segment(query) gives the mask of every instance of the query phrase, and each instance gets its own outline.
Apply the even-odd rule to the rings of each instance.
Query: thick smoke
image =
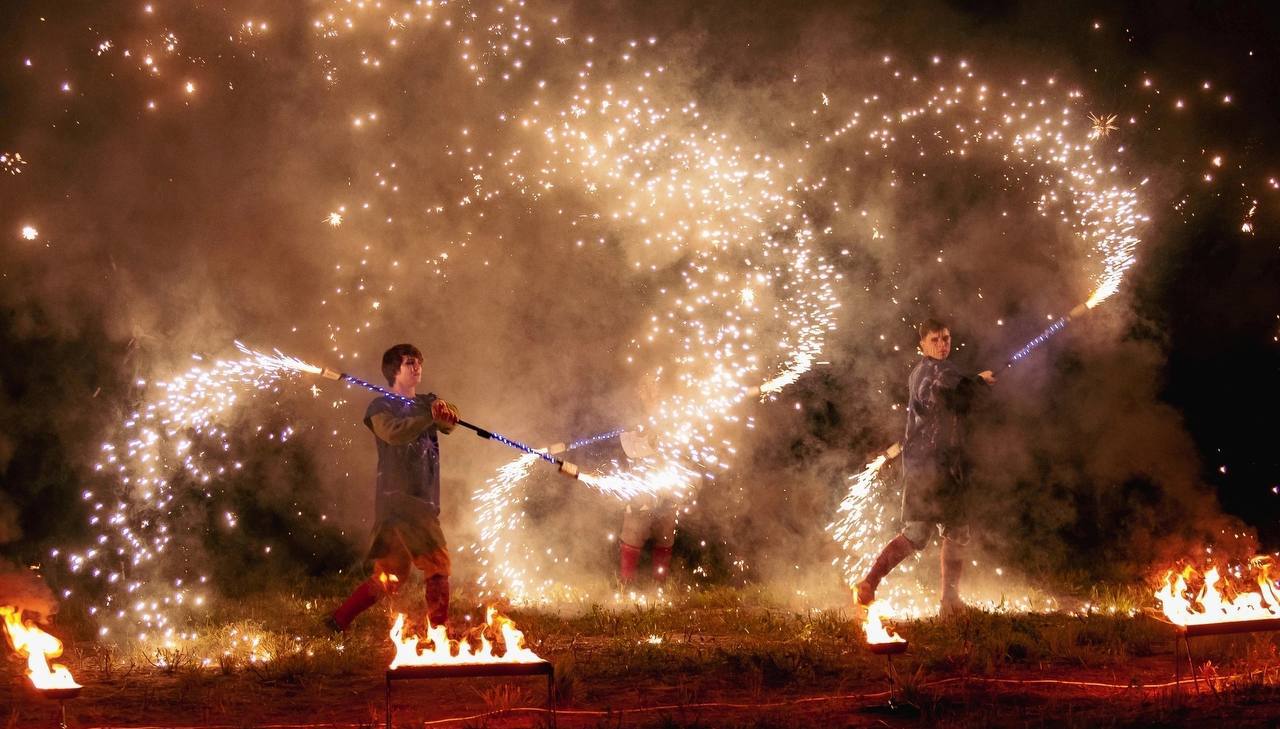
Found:
[[[663,289],[676,281],[683,256],[644,245],[644,230],[589,215],[603,206],[587,190],[517,190],[502,157],[538,143],[502,115],[531,101],[529,85],[500,87],[500,65],[477,50],[486,86],[459,69],[455,45],[426,34],[396,50],[368,50],[356,39],[319,40],[306,5],[275,8],[270,34],[228,41],[222,14],[198,9],[146,26],[102,8],[42,21],[22,10],[3,32],[4,48],[33,48],[34,72],[5,70],[0,82],[22,111],[0,119],[0,141],[32,160],[24,174],[0,179],[6,197],[0,229],[15,230],[30,219],[42,230],[37,241],[4,239],[5,409],[0,461],[9,501],[0,502],[0,529],[44,547],[83,536],[79,493],[112,426],[151,395],[145,384],[190,367],[192,354],[227,355],[234,337],[379,380],[378,356],[391,343],[411,340],[426,352],[425,386],[460,406],[464,418],[538,446],[631,423],[635,381],[677,353],[633,347]],[[940,164],[941,144],[922,159],[843,159],[812,149],[780,119],[806,117],[821,93],[848,109],[865,93],[913,95],[877,82],[886,50],[927,72],[932,52],[963,51],[1001,83],[1016,84],[1015,68],[1087,80],[1088,65],[1068,57],[1049,65],[1039,42],[1011,40],[1006,28],[1028,19],[931,6],[891,17],[869,8],[679,7],[568,8],[561,21],[574,44],[531,52],[525,76],[553,78],[548,98],[570,94],[585,35],[604,49],[658,34],[673,73],[650,92],[663,104],[699,101],[708,124],[787,163],[796,177],[827,176],[820,197],[840,206],[811,210],[839,274],[840,320],[820,367],[772,402],[749,406],[758,427],[742,433],[737,464],[705,486],[683,520],[679,556],[710,574],[793,580],[797,570],[825,589],[838,584],[824,527],[851,471],[901,435],[905,377],[915,358],[911,325],[928,315],[947,319],[962,346],[955,355],[975,370],[990,368],[1090,292],[1092,261],[1052,215],[1039,215],[1034,172],[1012,179],[998,158]],[[1158,389],[1165,345],[1120,297],[1005,374],[975,423],[976,519],[1009,526],[980,535],[984,549],[1038,581],[1128,578],[1223,528],[1216,518],[1190,525],[1188,514],[1214,513],[1193,444]],[[329,571],[353,564],[372,509],[373,443],[360,421],[368,395],[326,384],[314,399],[305,379],[246,400],[231,440],[245,469],[211,489],[184,483],[185,527],[199,534],[182,559],[197,564],[217,545],[214,576],[229,591],[252,589],[235,575]],[[546,542],[565,546],[584,581],[607,573],[620,505],[537,482],[526,490]],[[511,455],[460,431],[443,440],[446,529],[455,547],[474,540],[469,494]],[[171,25],[180,50],[165,55],[164,91],[122,59],[108,63],[86,51],[108,36],[117,47],[148,47]],[[50,96],[53,68],[74,79],[70,95]],[[263,442],[258,429],[295,431],[290,443]],[[1145,240],[1140,256],[1158,258],[1159,241]],[[15,386],[36,367],[40,387]],[[1163,205],[1167,190],[1152,190],[1148,207]]]

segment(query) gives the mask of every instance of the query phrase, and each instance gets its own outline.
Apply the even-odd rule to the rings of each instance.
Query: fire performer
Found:
[[[661,494],[633,498],[625,507],[620,537],[619,580],[625,586],[634,582],[644,546],[652,540],[651,559],[653,580],[659,584],[664,583],[669,572],[674,544],[677,515],[677,506],[669,496]],[[620,435],[621,446],[628,459],[637,460],[653,456],[657,453],[644,434],[632,431]]]
[[[905,438],[903,442],[903,530],[883,548],[864,579],[855,586],[859,605],[870,605],[881,580],[908,555],[927,546],[932,528],[936,527],[942,539],[941,554],[942,580],[940,615],[949,615],[963,607],[958,590],[963,564],[963,547],[968,544],[970,531],[962,505],[970,486],[965,446],[965,419],[974,396],[996,381],[990,370],[971,376],[964,375],[956,364],[948,360],[951,350],[951,335],[947,324],[929,318],[917,327],[922,358],[910,374]]]
[[[625,507],[620,537],[619,579],[623,586],[633,584],[644,546],[652,540],[651,561],[653,580],[660,584],[664,583],[669,572],[674,544],[678,505],[666,494],[655,494],[632,499]],[[619,439],[623,452],[630,462],[658,456],[650,435],[636,430],[621,433]],[[638,389],[638,397],[644,412],[655,412],[660,402],[656,377],[650,373],[642,379]]]
[[[357,615],[373,605],[384,593],[395,594],[415,566],[424,573],[427,611],[431,624],[443,625],[447,619],[450,594],[450,558],[440,522],[440,470],[438,433],[449,434],[459,422],[458,408],[438,398],[434,393],[418,394],[417,389],[422,377],[423,354],[412,344],[397,344],[383,354],[382,371],[393,392],[411,402],[383,395],[370,402],[363,422],[374,433],[378,456],[377,483],[375,494],[376,529],[368,557],[373,563],[373,576],[359,585],[347,600],[325,620],[330,629],[344,632]]]

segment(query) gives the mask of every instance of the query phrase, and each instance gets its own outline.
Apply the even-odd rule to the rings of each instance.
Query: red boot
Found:
[[[641,548],[629,545],[624,542],[620,542],[620,580],[623,585],[628,585],[634,581],[638,564],[641,554]]]
[[[962,545],[949,538],[943,538],[941,549],[942,595],[939,613],[940,617],[949,617],[958,613],[964,608],[964,604],[960,597],[958,588],[964,565],[964,558]]]
[[[651,556],[652,562],[653,578],[657,583],[661,584],[665,582],[668,575],[672,557],[672,547],[668,547],[654,546]]]
[[[362,612],[375,604],[380,598],[383,592],[381,585],[373,577],[359,585],[336,611],[330,615],[327,624],[332,628],[345,632],[353,620]]]
[[[426,606],[429,620],[432,625],[445,625],[448,619],[448,614],[450,598],[450,584],[448,575],[433,575],[425,580],[425,590]]]
[[[874,601],[875,592],[882,579],[895,567],[916,549],[915,545],[903,534],[899,534],[885,546],[870,569],[866,577],[856,585],[856,595],[858,604],[865,606]]]

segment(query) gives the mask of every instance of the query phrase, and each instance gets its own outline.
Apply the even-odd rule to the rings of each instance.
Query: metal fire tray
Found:
[[[553,665],[547,661],[524,663],[490,663],[404,666],[386,670],[386,681],[444,678],[458,678],[549,675],[553,675]]]
[[[83,689],[82,685],[77,687],[55,688],[49,688],[45,689],[39,688],[32,689],[42,697],[49,700],[64,701],[76,698]]]
[[[457,678],[464,678],[547,675],[548,706],[551,727],[555,727],[554,665],[548,661],[542,660],[536,662],[514,663],[487,663],[440,665],[406,666],[386,670],[386,692],[385,697],[386,729],[392,729],[392,720],[391,687],[393,681]]]
[[[867,645],[870,652],[877,655],[894,655],[904,653],[908,650],[909,642],[905,641],[899,642],[898,641],[885,643],[868,643]]]
[[[1180,635],[1188,638],[1193,637],[1258,632],[1280,631],[1280,618],[1261,618],[1252,620],[1229,621],[1186,625],[1173,625],[1175,631]]]

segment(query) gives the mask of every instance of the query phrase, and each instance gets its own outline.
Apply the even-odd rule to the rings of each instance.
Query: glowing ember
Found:
[[[390,634],[396,653],[389,667],[456,665],[504,663],[535,663],[543,660],[525,645],[523,633],[516,628],[513,621],[499,614],[491,607],[486,610],[486,626],[480,637],[480,648],[474,648],[470,642],[450,640],[444,625],[428,626],[426,645],[422,645],[422,639],[415,635],[404,635],[406,616],[398,613]],[[494,654],[494,646],[488,639],[485,633],[499,634],[506,651],[501,655]]]
[[[1280,596],[1269,573],[1272,565],[1270,558],[1260,557],[1252,560],[1251,567],[1257,570],[1258,592],[1238,592],[1231,599],[1218,590],[1221,576],[1217,568],[1211,568],[1203,574],[1203,585],[1195,594],[1188,584],[1196,580],[1197,572],[1189,566],[1180,572],[1171,570],[1166,573],[1162,587],[1154,593],[1160,602],[1164,614],[1173,624],[1182,626],[1280,618]]]
[[[867,615],[863,626],[867,643],[875,645],[893,643],[905,643],[906,640],[894,632],[890,632],[884,621],[888,615],[889,609],[885,601],[876,601],[867,607]]]
[[[7,637],[14,650],[27,658],[27,675],[38,690],[80,688],[66,667],[60,664],[50,664],[49,659],[61,656],[63,649],[62,641],[37,627],[33,622],[23,620],[18,609],[8,606],[0,607],[0,614],[4,619]]]

